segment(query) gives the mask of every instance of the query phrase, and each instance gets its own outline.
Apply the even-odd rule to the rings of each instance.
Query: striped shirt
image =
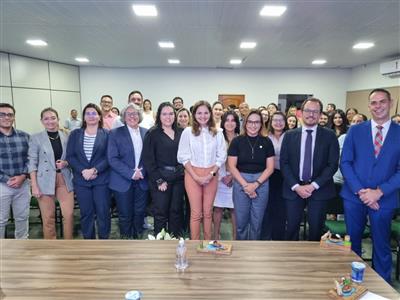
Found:
[[[85,132],[83,142],[83,146],[84,152],[88,161],[90,161],[92,156],[94,146],[96,137],[96,135],[89,135],[86,133]]]
[[[14,176],[28,173],[28,151],[30,135],[24,132],[13,128],[11,134],[7,136],[0,132],[0,182],[6,183],[10,178]]]

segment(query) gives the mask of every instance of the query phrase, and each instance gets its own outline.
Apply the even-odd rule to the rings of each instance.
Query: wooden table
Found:
[[[350,263],[361,259],[354,254],[328,249],[320,249],[318,243],[304,242],[288,242],[234,241],[232,256],[218,256],[196,252],[197,242],[187,241],[190,267],[183,273],[177,273],[174,266],[176,241],[133,241],[115,240],[101,241],[97,240],[89,241],[80,240],[64,241],[32,240],[23,241],[11,240],[1,240],[1,286],[4,299],[124,299],[124,294],[130,290],[139,290],[143,292],[143,299],[314,299],[327,299],[327,291],[333,287],[333,279],[350,272]],[[365,286],[371,291],[391,299],[400,299],[399,294],[368,266],[365,273]]]

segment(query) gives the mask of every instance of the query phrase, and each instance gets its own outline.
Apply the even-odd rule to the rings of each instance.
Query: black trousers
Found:
[[[261,233],[261,240],[285,240],[286,222],[286,203],[282,196],[282,189],[283,179],[281,171],[275,168],[274,172],[269,179],[269,198],[266,210],[264,215]]]
[[[299,236],[300,224],[302,220],[305,207],[307,207],[307,222],[309,226],[309,232],[308,239],[311,241],[320,241],[324,224],[326,217],[326,208],[328,201],[326,200],[316,200],[311,197],[307,199],[303,199],[299,197],[295,199],[286,199],[287,224],[286,237],[287,240],[292,240],[294,241],[299,240]]]
[[[172,183],[168,183],[168,187],[166,191],[159,191],[156,185],[151,188],[152,199],[153,201],[154,229],[155,234],[157,234],[164,228],[167,232],[171,233],[176,237],[181,237],[183,232],[183,205],[184,185],[184,181],[180,180]]]

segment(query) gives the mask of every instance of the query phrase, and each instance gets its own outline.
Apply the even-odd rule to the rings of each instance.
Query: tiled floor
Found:
[[[42,227],[40,222],[39,213],[39,209],[31,209],[30,216],[30,220],[29,239],[39,239],[43,238],[42,231]],[[227,217],[224,217],[222,221],[221,228],[221,240],[228,240],[232,238],[232,229],[230,221]],[[74,239],[83,239],[80,231],[79,216],[79,209],[75,209],[74,234]],[[110,239],[119,239],[118,221],[118,217],[112,217],[111,232]],[[363,243],[363,250],[364,252],[363,257],[370,258],[372,253],[371,240],[366,238]],[[400,281],[395,280],[395,268],[396,258],[393,253],[393,273],[392,277],[393,281],[392,285],[396,290],[400,292]],[[14,227],[11,223],[7,228],[7,237],[12,238]],[[57,233],[59,237],[61,234],[61,227],[58,223],[57,228]],[[146,230],[144,236],[146,239],[148,233],[152,234],[153,232],[149,230]],[[149,222],[152,223],[152,218],[148,217]]]

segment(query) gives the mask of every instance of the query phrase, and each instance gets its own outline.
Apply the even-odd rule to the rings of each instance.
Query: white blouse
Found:
[[[227,156],[225,141],[221,128],[218,130],[216,135],[214,137],[207,128],[202,128],[199,135],[195,136],[192,132],[192,127],[186,127],[181,136],[178,149],[177,158],[178,162],[184,165],[189,162],[195,167],[206,168],[211,167],[215,165],[220,167],[225,163]]]
[[[269,134],[268,136],[272,142],[272,143],[274,147],[275,154],[274,159],[274,168],[280,170],[280,154],[282,142],[285,134],[284,132],[280,137],[278,140],[273,134]]]

